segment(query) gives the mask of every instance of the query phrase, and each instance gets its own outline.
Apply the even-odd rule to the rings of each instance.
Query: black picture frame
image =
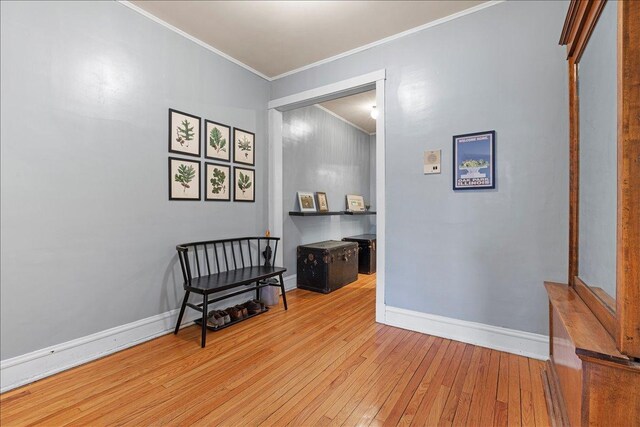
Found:
[[[231,176],[232,168],[230,164],[223,164],[211,162],[204,162],[204,199],[205,201],[224,202],[231,202],[231,194],[232,190],[231,186],[235,184]],[[209,198],[209,187],[210,181],[208,177],[208,166],[224,168],[228,170],[228,189],[226,198]]]
[[[240,128],[234,127],[233,132],[233,162],[235,163],[252,166],[255,166],[255,152],[256,154],[255,145],[255,133],[245,130]],[[236,146],[237,142],[236,133],[239,131],[251,135],[253,139],[252,144],[252,161],[250,162],[245,161],[236,157]]]
[[[454,191],[477,190],[488,190],[496,188],[496,130],[478,132],[456,135],[453,136],[453,150],[452,161],[453,165],[452,176],[453,178],[452,187]],[[461,167],[463,159],[472,155],[463,152],[470,150],[474,150],[473,156],[477,158],[472,160],[465,159],[464,161],[474,161],[478,162],[485,161],[485,157],[488,157],[487,166],[475,166],[467,168]],[[488,176],[479,176],[484,174],[479,172],[479,170],[489,167]],[[465,150],[461,150],[460,145],[463,144],[475,144],[474,148],[466,148],[472,145],[465,146]],[[466,175],[462,175],[460,169],[467,169]],[[485,140],[489,142],[489,147],[484,147]]]
[[[233,171],[233,178],[234,198],[234,202],[249,202],[251,203],[255,202],[256,190],[256,186],[255,169],[251,169],[242,167],[234,166]],[[238,199],[237,184],[237,175],[236,171],[247,171],[251,172],[252,176],[251,186],[253,187],[253,197],[250,199]]]
[[[203,143],[204,149],[203,148],[205,158],[219,162],[231,163],[232,156],[231,151],[233,151],[235,147],[232,139],[234,137],[231,126],[221,123],[206,119],[204,121]],[[209,139],[208,130],[209,124],[214,125],[218,127],[225,127],[228,131],[228,137],[227,146],[228,154],[227,159],[208,155],[209,153]]]
[[[201,142],[202,138],[201,119],[200,117],[181,111],[174,109],[169,108],[168,113],[168,152],[187,156],[198,157],[198,159],[201,155]],[[197,153],[192,153],[187,151],[176,149],[173,144],[172,137],[173,139],[173,115],[174,113],[189,117],[193,119],[197,120],[198,137],[197,146]]]
[[[201,166],[201,162],[196,160],[187,159],[172,157],[168,157],[168,193],[170,201],[201,201],[202,182],[201,178],[202,176]],[[197,169],[196,174],[198,186],[198,193],[197,197],[175,197],[173,190],[173,180],[174,176],[172,172],[172,161],[187,163],[192,163],[197,165]]]

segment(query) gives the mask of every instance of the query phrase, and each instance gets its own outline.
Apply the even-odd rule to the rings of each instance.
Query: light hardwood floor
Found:
[[[309,425],[463,425],[478,426],[501,425],[549,425],[540,375],[543,362],[493,350],[377,324],[374,320],[375,280],[374,276],[360,276],[358,281],[327,296],[297,289],[288,293],[289,312],[278,306],[269,312],[225,330],[209,333],[206,350],[199,347],[199,330],[194,326],[187,327],[176,336],[171,334],[9,392],[0,396],[0,422],[3,426],[35,424],[44,425],[218,425],[233,426],[278,425],[304,426]]]

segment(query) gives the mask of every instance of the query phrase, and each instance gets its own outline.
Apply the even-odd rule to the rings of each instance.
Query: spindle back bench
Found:
[[[260,289],[269,286],[281,287],[285,311],[287,306],[283,277],[286,268],[272,266],[271,260],[276,258],[279,238],[275,237],[245,237],[239,238],[195,242],[182,244],[176,246],[184,281],[183,285],[185,293],[174,332],[177,335],[186,307],[202,312],[201,348],[206,346],[208,304],[216,302],[248,292],[255,291],[258,300]],[[202,295],[202,302],[195,304],[187,302],[191,292]],[[241,287],[245,288],[210,299],[210,295],[224,292]],[[278,283],[266,280],[278,276]],[[274,250],[270,249],[273,242]]]

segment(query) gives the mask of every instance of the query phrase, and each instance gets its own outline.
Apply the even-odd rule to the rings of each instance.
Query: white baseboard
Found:
[[[385,306],[385,324],[401,328],[450,339],[541,360],[547,360],[549,356],[549,336],[478,323],[418,312],[389,306]]]
[[[285,291],[289,291],[297,288],[297,275],[294,274],[283,278],[284,280],[285,287]]]
[[[4,392],[116,352],[171,332],[175,326],[179,310],[177,309],[151,317],[103,331],[77,339],[4,360],[0,362],[0,393]],[[200,314],[192,310],[187,310],[183,319],[182,326],[189,326]]]
[[[172,332],[180,310],[176,309],[164,313],[73,340],[38,350],[16,357],[0,361],[0,394],[10,390],[119,351],[166,334]],[[201,314],[187,308],[181,327],[190,325]],[[284,278],[286,292],[296,288],[296,274]],[[235,302],[234,298],[228,301]]]

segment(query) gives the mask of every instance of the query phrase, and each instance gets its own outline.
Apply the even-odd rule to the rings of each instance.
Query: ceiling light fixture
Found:
[[[377,120],[378,116],[378,112],[376,108],[376,106],[372,106],[372,108],[370,114],[371,118],[375,120]]]

